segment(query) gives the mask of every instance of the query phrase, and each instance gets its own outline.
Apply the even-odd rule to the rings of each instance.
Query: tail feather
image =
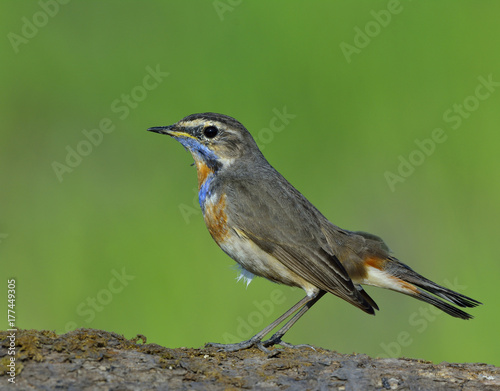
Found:
[[[416,272],[408,266],[398,261],[387,262],[388,267],[386,270],[396,277],[397,277],[407,282],[415,285],[431,293],[444,299],[461,307],[475,307],[483,303],[457,292],[439,285]]]
[[[433,305],[452,316],[463,319],[472,319],[473,316],[440,299],[444,299],[460,307],[474,307],[483,303],[469,297],[439,285],[426,278],[414,271],[408,266],[398,261],[397,259],[391,257],[384,260],[379,260],[375,263],[373,259],[369,259],[366,264],[369,268],[369,277],[365,283],[398,291]]]
[[[464,295],[446,288],[427,280],[423,282],[418,280],[408,279],[408,282],[412,283],[427,291],[461,307],[475,307],[483,303]]]
[[[410,295],[415,298],[433,305],[451,316],[467,320],[475,317],[446,302],[420,289],[417,289],[416,293]]]

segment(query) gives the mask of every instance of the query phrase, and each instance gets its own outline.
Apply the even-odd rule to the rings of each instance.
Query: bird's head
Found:
[[[247,157],[260,159],[262,156],[258,147],[251,135],[242,124],[233,118],[225,115],[213,113],[201,113],[189,115],[171,126],[154,127],[147,129],[150,131],[171,136],[182,144],[186,149],[190,151],[198,168],[203,165],[213,170],[226,167],[236,161]]]

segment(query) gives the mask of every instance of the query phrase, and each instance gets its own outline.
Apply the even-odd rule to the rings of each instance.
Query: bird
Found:
[[[172,125],[148,128],[148,131],[170,136],[184,146],[192,155],[197,172],[199,202],[207,228],[216,244],[239,265],[240,275],[248,284],[256,276],[265,278],[275,283],[304,289],[306,296],[261,331],[246,341],[231,344],[211,343],[206,345],[230,352],[255,347],[267,353],[272,346],[297,347],[309,345],[293,345],[282,340],[286,332],[321,298],[327,293],[337,296],[368,314],[374,315],[379,307],[363,288],[363,285],[374,286],[399,292],[430,304],[456,318],[469,319],[474,317],[456,307],[474,307],[482,303],[438,284],[424,277],[396,258],[382,239],[375,235],[361,231],[349,231],[333,224],[268,162],[248,130],[237,120],[227,115],[208,112],[189,115]],[[267,340],[263,338],[287,319],[286,323]]]

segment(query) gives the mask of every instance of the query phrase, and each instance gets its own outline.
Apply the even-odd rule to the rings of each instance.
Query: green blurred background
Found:
[[[252,133],[270,162],[335,224],[348,229],[369,231],[383,237],[399,259],[438,283],[450,285],[486,304],[470,311],[477,318],[467,322],[436,313],[428,305],[393,292],[367,287],[382,310],[373,318],[331,295],[320,301],[286,336],[290,343],[307,343],[348,353],[355,352],[378,356],[403,356],[437,361],[499,363],[498,258],[499,183],[500,51],[498,47],[500,2],[446,1],[435,2],[339,1],[335,2],[259,1],[72,1],[65,5],[48,0],[39,2],[1,2],[0,10],[2,42],[0,178],[0,243],[2,284],[1,313],[6,314],[6,278],[17,279],[17,327],[65,331],[80,327],[104,329],[132,337],[141,332],[150,341],[170,347],[198,347],[207,342],[230,342],[245,339],[265,326],[302,297],[304,292],[256,278],[248,287],[235,281],[234,263],[211,240],[196,202],[196,177],[191,158],[176,141],[145,131],[149,126],[168,125],[193,112],[216,111],[238,118]],[[414,141],[429,139],[437,127],[443,130],[443,139],[427,157]],[[400,181],[388,183],[388,172],[399,176]],[[399,166],[411,157],[415,169]],[[111,132],[94,131],[100,126],[113,128]],[[490,78],[489,87],[481,87]]]

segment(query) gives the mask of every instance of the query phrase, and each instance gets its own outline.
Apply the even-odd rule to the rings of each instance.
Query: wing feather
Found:
[[[368,313],[375,313],[369,299],[365,299],[366,292],[361,293],[355,286],[345,268],[337,256],[325,235],[324,225],[329,225],[328,230],[340,229],[332,224],[299,192],[278,174],[279,180],[287,183],[267,182],[263,180],[253,181],[231,178],[225,191],[232,194],[226,198],[238,202],[228,202],[226,207],[231,209],[228,214],[231,218],[230,226],[242,232],[260,248],[273,256],[286,267],[307,281],[320,289],[334,294]]]

